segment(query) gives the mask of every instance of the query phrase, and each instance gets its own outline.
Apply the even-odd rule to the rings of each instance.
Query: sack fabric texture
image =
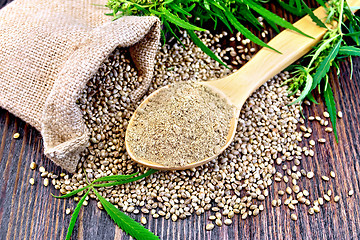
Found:
[[[106,1],[84,0],[16,0],[0,10],[0,107],[4,108],[33,126],[41,132],[44,142],[44,149],[45,155],[58,165],[70,172],[74,172],[80,158],[80,154],[87,146],[89,139],[89,132],[82,117],[82,113],[76,102],[85,87],[87,82],[97,71],[101,64],[116,47],[129,47],[132,59],[142,80],[142,84],[133,94],[134,100],[142,96],[150,85],[152,77],[156,52],[158,47],[160,32],[160,20],[155,17],[123,17],[113,22],[111,17],[104,14],[110,10],[105,7]]]

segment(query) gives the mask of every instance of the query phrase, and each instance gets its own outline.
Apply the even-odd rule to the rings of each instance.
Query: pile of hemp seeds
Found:
[[[314,156],[313,145],[325,143],[324,139],[311,140],[312,129],[304,126],[305,122],[300,113],[300,104],[289,105],[297,96],[287,96],[287,86],[282,86],[283,81],[289,78],[289,73],[283,72],[271,79],[250,96],[242,108],[235,137],[230,146],[218,157],[205,165],[192,169],[177,171],[158,172],[144,179],[128,184],[98,189],[101,195],[124,212],[135,214],[150,214],[154,218],[164,217],[173,221],[186,218],[194,214],[200,215],[207,211],[211,212],[205,230],[211,230],[216,226],[231,225],[233,216],[238,215],[243,219],[260,214],[264,209],[263,201],[269,197],[269,186],[276,182],[285,182],[287,187],[278,192],[278,197],[272,200],[272,206],[277,207],[283,204],[293,211],[298,204],[306,204],[310,215],[319,212],[323,204],[330,201],[338,202],[341,198],[330,190],[321,197],[311,200],[312,196],[311,190],[301,189],[298,183],[304,179],[312,179],[315,174],[302,168],[300,163],[305,156]],[[91,132],[90,144],[82,155],[78,168],[78,172],[72,175],[62,173],[58,176],[53,173],[46,171],[44,167],[39,168],[45,187],[50,183],[63,194],[85,186],[85,173],[90,180],[105,176],[146,172],[146,168],[133,162],[127,154],[124,143],[125,131],[132,114],[143,99],[135,103],[131,102],[130,95],[140,84],[135,67],[131,61],[130,55],[127,49],[116,49],[104,62],[97,73],[88,83],[86,88],[78,102],[80,108],[83,112],[85,122]],[[178,43],[162,45],[157,55],[153,82],[145,97],[160,87],[176,82],[185,81],[204,81],[221,78],[232,72],[212,59],[195,46],[184,31],[181,40],[185,47]],[[237,45],[222,50],[220,42],[227,36],[226,32],[215,35],[204,31],[198,35],[216,53],[234,66],[240,66],[250,59],[255,50],[248,39],[243,39],[239,32],[229,40]],[[326,128],[324,133],[332,131],[327,127],[329,114],[325,112],[323,118],[319,116],[309,117],[309,121],[317,121]],[[321,176],[322,180],[326,182],[335,177],[335,172],[331,171],[328,176]],[[90,194],[83,205],[88,205],[89,197],[96,199],[95,194]],[[147,217],[141,217],[141,223],[147,225]],[[78,201],[83,193],[81,191],[73,200]],[[297,215],[292,212],[291,219],[297,221]],[[37,165],[33,162],[30,169],[37,169]],[[268,32],[264,31],[261,35],[264,39]],[[276,164],[281,165],[278,172],[275,167]],[[68,208],[65,213],[70,214],[72,210]],[[349,196],[353,195],[353,190],[349,190]],[[30,183],[35,184],[35,180],[31,178]],[[102,206],[99,201],[97,205],[102,210]],[[308,146],[303,146],[306,139]],[[342,112],[337,115],[342,118]],[[306,105],[311,104],[305,100]]]

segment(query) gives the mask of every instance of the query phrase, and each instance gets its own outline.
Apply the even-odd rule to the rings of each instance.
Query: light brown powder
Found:
[[[136,157],[140,159],[145,159],[169,167],[182,166],[205,159],[212,156],[220,151],[221,147],[225,145],[230,126],[230,121],[234,114],[235,107],[231,105],[223,98],[209,87],[196,83],[176,83],[167,88],[160,91],[138,110],[134,116],[133,123],[127,128],[127,139],[129,147]]]

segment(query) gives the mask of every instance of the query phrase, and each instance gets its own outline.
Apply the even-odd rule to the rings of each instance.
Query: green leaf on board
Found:
[[[169,25],[168,21],[164,20],[163,21],[164,25],[170,32],[177,40],[185,49],[185,45],[183,43],[173,30]]]
[[[124,184],[136,181],[146,177],[158,171],[159,170],[151,169],[145,173],[136,177],[135,177],[128,179],[121,180],[107,183],[99,184],[95,184],[92,186],[97,187],[106,187],[118,185]]]
[[[101,177],[97,179],[94,180],[93,183],[97,182],[108,181],[115,181],[126,180],[132,178],[139,173],[137,171],[136,173],[128,175],[116,175]]]
[[[299,9],[295,7],[280,0],[277,0],[277,1],[281,7],[293,14],[297,16],[303,16],[305,14],[303,10],[301,9]]]
[[[360,31],[356,31],[358,32],[353,32],[345,34],[343,35],[346,36],[360,36]]]
[[[339,55],[354,56],[360,56],[360,48],[353,46],[342,46],[339,50]]]
[[[217,8],[213,8],[213,14],[214,14],[224,23],[231,33],[233,33],[232,27],[230,25],[226,17],[223,12],[222,10],[221,12],[221,10]]]
[[[162,13],[165,18],[166,19],[170,22],[183,28],[189,30],[206,31],[205,29],[201,28],[191,24],[190,23],[185,21],[167,10],[163,10],[165,11]]]
[[[96,196],[97,196],[103,207],[108,214],[119,227],[124,231],[133,237],[138,240],[148,240],[159,239],[159,237],[157,236],[137,222],[122,212],[117,208],[109,202],[97,192],[97,190],[93,188],[93,190]]]
[[[90,191],[90,189],[89,189],[80,200],[75,208],[70,221],[66,237],[66,240],[70,240],[75,224],[80,210],[83,204],[83,203],[88,195]]]
[[[330,46],[331,46],[332,42],[339,36],[335,36],[331,38],[326,40],[327,41],[323,41],[320,45],[321,46],[318,46],[314,54],[313,55],[311,60],[309,64],[308,63],[308,68],[312,67],[311,66],[314,62],[314,61],[318,59],[319,55],[323,53],[324,50]]]
[[[89,186],[85,186],[85,187],[80,188],[70,192],[70,193],[64,195],[58,196],[56,196],[51,193],[52,196],[59,199],[62,199],[70,197],[82,191],[87,189],[88,187],[89,189]]]
[[[314,22],[319,26],[324,28],[328,28],[327,27],[313,12],[306,4],[303,0],[301,0],[303,4],[304,10],[311,18],[313,22]]]
[[[309,100],[315,104],[319,104],[318,103],[315,99],[311,93],[307,93],[309,94],[306,96],[308,100]]]
[[[338,54],[342,40],[341,37],[340,39],[336,45],[332,48],[330,52],[327,56],[321,63],[317,69],[313,78],[313,82],[310,91],[312,91],[318,85],[319,85],[323,77],[326,75],[330,68],[332,62]]]
[[[204,52],[212,58],[221,64],[229,68],[222,60],[207,47],[199,38],[194,32],[195,31],[187,30],[188,33],[193,42]]]
[[[325,87],[323,95],[324,93],[325,104],[329,113],[331,122],[332,124],[333,131],[337,142],[338,142],[338,138],[337,134],[336,125],[337,112],[335,103],[333,93],[330,86],[330,83],[328,83],[326,89]]]
[[[206,0],[203,1],[204,3],[205,10],[206,9],[210,11],[210,7],[208,1]]]
[[[279,51],[268,45],[261,40],[257,37],[249,30],[240,23],[231,12],[230,10],[226,8],[225,11],[228,18],[229,22],[231,22],[233,26],[247,38],[254,42],[254,43],[264,47],[266,47],[280,53]]]
[[[326,9],[327,9],[327,7],[324,1],[322,0],[316,0],[320,5]]]
[[[301,93],[301,94],[296,100],[291,103],[292,104],[298,103],[299,102],[303,100],[308,94],[312,85],[313,81],[313,77],[307,72],[306,79],[305,87],[304,88]]]
[[[183,9],[184,8],[179,7],[176,3],[171,3],[173,4],[169,4],[169,7],[175,11],[183,14],[190,17],[193,16],[188,12]]]
[[[301,34],[310,38],[314,38],[311,36],[310,36],[297,28],[294,25],[275,14],[258,4],[254,2],[250,1],[246,1],[246,4],[250,6],[253,10],[257,12],[266,19],[268,19],[283,27],[297,32]]]

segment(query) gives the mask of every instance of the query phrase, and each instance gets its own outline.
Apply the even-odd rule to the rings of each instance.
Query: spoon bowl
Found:
[[[328,29],[317,26],[309,16],[305,16],[293,25],[313,38],[307,37],[291,30],[284,30],[267,44],[281,52],[281,54],[267,48],[262,48],[253,58],[237,71],[224,78],[200,83],[210,88],[230,103],[236,107],[232,118],[230,121],[230,125],[225,144],[213,155],[207,158],[182,166],[165,166],[155,162],[136,156],[129,145],[127,130],[125,137],[125,143],[127,151],[130,157],[136,162],[154,169],[167,170],[180,170],[192,168],[202,165],[214,159],[230,145],[235,134],[240,111],[247,98],[262,85],[311,50],[322,38]],[[139,110],[161,91],[167,90],[168,86],[165,86],[154,92],[145,99],[136,110],[128,124],[128,128],[134,125],[134,118]],[[322,7],[320,7],[313,12],[321,20],[326,19],[326,10]],[[359,5],[360,0],[348,1],[349,6],[354,6]],[[332,24],[327,28],[334,28],[336,24]]]
[[[196,167],[204,164],[214,159],[230,145],[235,134],[237,126],[238,119],[240,112],[240,108],[234,108],[233,116],[230,121],[230,126],[229,131],[226,138],[226,143],[220,149],[219,153],[208,158],[206,158],[200,161],[193,162],[189,164],[182,166],[175,166],[171,167],[162,165],[148,160],[138,156],[136,156],[132,150],[129,143],[128,131],[126,131],[125,138],[125,145],[128,153],[131,159],[138,163],[154,169],[165,170],[182,170]],[[166,91],[170,86],[165,86],[158,89],[149,95],[137,108],[129,122],[128,126],[133,126],[135,118],[138,113],[138,109],[142,109],[144,105],[148,104],[151,99],[161,91]],[[209,85],[209,86],[214,92],[218,93],[221,98],[226,99],[229,105],[233,105],[231,101],[223,92],[216,88]],[[207,85],[206,82],[198,82],[201,84]]]

